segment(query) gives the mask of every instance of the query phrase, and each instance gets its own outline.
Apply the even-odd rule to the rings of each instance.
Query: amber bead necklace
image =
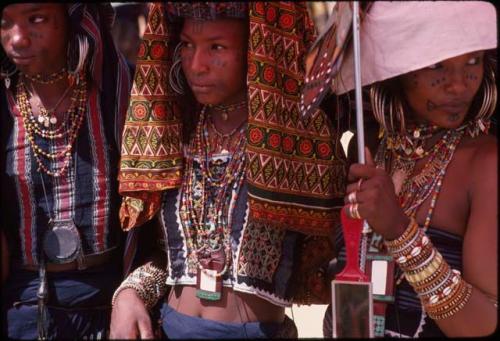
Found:
[[[72,99],[72,103],[70,108],[67,113],[67,119],[64,123],[69,123],[69,128],[66,124],[62,124],[57,128],[52,130],[40,125],[39,121],[35,119],[29,99],[29,96],[22,76],[17,87],[17,93],[16,98],[23,121],[23,124],[26,131],[26,135],[32,148],[39,170],[53,177],[59,177],[65,174],[71,159],[72,150],[81,125],[85,116],[87,97],[86,81],[82,80],[74,90],[75,94]],[[55,140],[64,138],[68,136],[67,142],[62,151],[56,152],[48,152],[42,149],[36,142],[36,136],[50,140]],[[43,158],[53,161],[64,159],[63,165],[58,170],[52,171],[43,163]]]

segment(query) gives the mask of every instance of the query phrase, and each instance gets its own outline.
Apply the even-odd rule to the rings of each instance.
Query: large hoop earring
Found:
[[[11,84],[11,79],[10,77],[14,75],[18,71],[16,65],[11,63],[8,59],[8,58],[4,56],[4,58],[1,63],[0,66],[0,77],[5,79],[4,80],[5,88],[9,89]],[[4,71],[3,65],[9,65],[13,67],[9,70]]]
[[[169,84],[174,91],[180,95],[184,95],[184,87],[186,83],[185,79],[182,72],[182,65],[181,61],[180,50],[182,47],[182,42],[179,42],[176,46],[174,50],[173,59],[174,61],[170,69],[169,76]]]
[[[483,84],[483,101],[479,110],[475,117],[475,121],[487,121],[492,115],[494,113],[497,101],[497,90],[494,71],[493,67],[489,66],[485,73]]]
[[[85,64],[89,50],[89,45],[87,37],[82,35],[77,35],[74,39],[68,46],[68,72],[70,80],[76,80],[77,85],[78,84],[80,76],[84,69]],[[72,70],[72,64],[76,64],[74,68]],[[76,58],[76,63],[74,61]]]
[[[395,129],[395,125],[393,122],[393,114],[395,115],[396,119],[400,126],[399,129],[400,134],[405,134],[406,132],[405,117],[404,118],[403,106],[402,101],[397,96],[393,96],[391,101],[390,104],[389,110],[391,114],[391,128],[394,133]]]
[[[379,82],[370,88],[370,99],[373,113],[375,118],[378,122],[383,130],[390,135],[396,134],[395,126],[399,122],[399,131],[402,135],[406,132],[405,121],[402,101],[394,95],[390,99],[387,90]]]

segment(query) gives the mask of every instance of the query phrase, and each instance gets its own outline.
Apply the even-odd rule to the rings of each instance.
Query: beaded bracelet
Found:
[[[114,305],[117,297],[120,292],[126,288],[130,288],[135,290],[147,308],[152,308],[165,293],[167,288],[166,281],[167,275],[166,271],[155,266],[151,263],[147,263],[133,271],[121,284],[114,293],[112,300],[112,305]]]
[[[443,260],[440,254],[433,251],[428,261],[426,261],[427,265],[423,267],[417,268],[416,272],[410,271],[406,271],[405,276],[407,280],[410,284],[413,284],[424,281],[428,277],[435,273],[435,272],[440,266]]]
[[[403,271],[408,282],[413,288],[418,295],[428,316],[434,319],[443,319],[452,316],[463,308],[470,298],[472,290],[472,286],[464,281],[461,277],[459,271],[451,269],[440,253],[434,246],[423,230],[419,228],[414,218],[411,218],[410,222],[407,228],[400,237],[394,240],[390,241],[385,240],[384,242],[389,252]]]
[[[444,319],[452,316],[461,310],[466,304],[470,298],[472,291],[472,285],[469,284],[462,280],[453,298],[447,301],[446,304],[440,306],[438,309],[426,308],[427,315],[431,318],[437,320]]]
[[[409,272],[414,273],[418,272],[425,267],[425,265],[432,261],[435,256],[433,253],[434,248],[428,246],[423,246],[420,244],[415,243],[411,253],[405,256],[405,263],[398,263],[402,270]]]
[[[401,236],[393,240],[385,240],[384,242],[387,248],[393,252],[397,252],[405,247],[408,243],[414,236],[418,232],[419,228],[415,218],[411,217],[408,226]]]
[[[449,269],[450,271],[449,265],[445,262],[441,262],[440,266],[434,273],[418,282],[412,283],[410,283],[417,293],[418,292],[422,292],[426,290],[426,288],[434,286],[441,281],[447,276]]]

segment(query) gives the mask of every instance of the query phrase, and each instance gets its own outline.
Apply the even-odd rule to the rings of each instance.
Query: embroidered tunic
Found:
[[[289,287],[296,248],[296,244],[300,234],[296,232],[281,230],[263,225],[253,223],[249,224],[247,220],[248,210],[248,197],[246,185],[244,181],[238,194],[233,190],[228,210],[230,219],[231,235],[232,262],[230,267],[223,276],[223,286],[232,288],[236,291],[254,294],[276,305],[283,306],[291,306],[291,298]],[[168,255],[168,285],[196,285],[196,267],[188,266],[188,260],[192,253],[187,246],[186,238],[179,214],[179,209],[181,201],[180,191],[176,189],[164,192],[160,215],[166,241],[166,251]],[[230,155],[225,153],[213,156],[208,162],[212,170],[216,167],[223,169],[229,161]],[[197,157],[194,164],[196,171],[200,168]]]

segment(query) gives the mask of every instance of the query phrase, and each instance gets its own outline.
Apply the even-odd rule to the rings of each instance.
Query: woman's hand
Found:
[[[354,164],[350,166],[348,177],[349,184],[346,189],[345,204],[344,209],[347,215],[353,218],[366,219],[371,228],[376,232],[382,235],[385,239],[392,240],[400,236],[404,231],[409,223],[409,219],[404,213],[398,201],[392,179],[384,170],[376,167],[370,152],[367,147],[365,148],[366,164]]]
[[[144,303],[134,290],[128,288],[121,291],[116,298],[112,311],[111,317],[110,334],[109,339],[153,339],[154,337],[152,329],[152,324],[147,310]]]

